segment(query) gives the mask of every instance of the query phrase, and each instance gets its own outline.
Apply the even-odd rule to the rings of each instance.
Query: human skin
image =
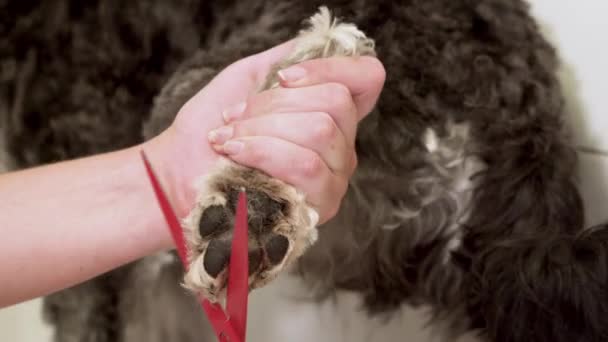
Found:
[[[172,125],[158,136],[140,145],[117,151],[0,175],[0,215],[2,219],[0,245],[3,257],[0,263],[0,308],[72,286],[147,255],[172,248],[172,241],[153,193],[140,156],[140,150],[146,151],[178,216],[185,217],[194,203],[194,180],[211,168],[222,154],[240,164],[259,169],[300,189],[307,197],[307,201],[318,210],[322,224],[336,214],[356,165],[354,143],[357,123],[371,110],[379,95],[385,78],[383,66],[374,58],[331,58],[308,61],[280,72],[282,87],[257,94],[255,90],[273,65],[291,50],[293,40],[267,51],[241,60],[227,67],[182,107]]]

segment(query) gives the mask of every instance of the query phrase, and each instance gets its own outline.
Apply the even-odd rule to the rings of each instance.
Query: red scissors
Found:
[[[229,267],[229,274],[227,288],[226,311],[218,303],[212,303],[206,299],[201,298],[199,301],[207,316],[220,342],[245,342],[247,317],[247,309],[249,288],[248,281],[248,230],[246,192],[239,193]],[[142,150],[141,155],[161,209],[167,222],[179,256],[184,268],[188,269],[186,247],[182,230],[174,211],[158,181],[148,159]]]

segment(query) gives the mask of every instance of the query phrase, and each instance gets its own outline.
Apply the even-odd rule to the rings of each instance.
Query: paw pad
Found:
[[[224,290],[230,258],[238,192],[245,188],[247,196],[249,239],[249,275],[251,288],[259,287],[271,280],[292,260],[302,254],[316,239],[315,219],[316,215],[304,202],[303,196],[290,186],[259,172],[231,164],[202,182],[199,192],[202,196],[198,198],[196,207],[184,222],[190,255],[190,267],[185,279],[186,287],[203,294],[209,299],[217,300]]]

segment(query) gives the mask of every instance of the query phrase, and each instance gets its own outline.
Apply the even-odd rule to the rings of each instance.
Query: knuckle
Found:
[[[340,209],[340,202],[338,201],[336,201],[329,206],[326,214],[327,216],[327,218],[331,218],[335,217],[338,213]]]
[[[291,92],[286,91],[285,88],[275,88],[268,91],[267,90],[266,97],[262,100],[266,102],[266,106],[268,111],[276,110],[284,106],[285,99],[288,99],[288,94]]]
[[[367,69],[369,70],[368,74],[370,78],[370,82],[376,86],[381,87],[384,83],[386,79],[386,71],[384,66],[378,58],[372,57],[367,56],[361,59],[367,64]]]
[[[248,162],[248,164],[255,165],[259,165],[263,163],[267,158],[266,152],[259,144],[255,144],[247,143],[249,144],[245,144],[246,148],[246,158]]]
[[[248,101],[246,110],[249,116],[256,116],[263,112],[275,110],[277,108],[281,106],[281,101],[282,97],[280,93],[277,89],[268,89],[270,90],[265,90],[250,97]]]
[[[242,118],[248,118],[258,116],[265,113],[275,111],[283,107],[289,94],[284,88],[273,88],[271,89],[264,90],[249,97],[247,101],[245,112]]]
[[[319,175],[322,169],[323,162],[317,154],[313,153],[302,161],[301,166],[301,173],[306,177],[314,177]]]
[[[319,113],[316,118],[313,130],[312,138],[316,141],[328,141],[333,139],[336,135],[338,129],[334,121],[330,115],[326,113]]]
[[[331,109],[338,110],[343,110],[351,107],[352,103],[352,97],[349,89],[345,86],[339,83],[329,83],[327,89],[327,95],[329,104]]]
[[[329,220],[335,217],[337,213],[337,211],[334,206],[333,206],[328,209],[325,216],[327,220]]]
[[[240,137],[247,136],[248,132],[246,126],[248,126],[239,122],[236,121],[231,123],[227,126],[232,128],[232,135],[230,138]]]
[[[337,215],[340,212],[341,204],[342,197],[340,201],[339,201],[333,206],[331,211],[332,217]]]

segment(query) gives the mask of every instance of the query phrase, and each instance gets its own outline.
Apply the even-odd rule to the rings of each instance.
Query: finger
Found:
[[[381,62],[377,59],[373,57],[364,56],[362,57],[336,57],[308,60],[279,71],[279,76],[282,86],[290,88],[297,87],[304,87],[323,83],[334,82],[344,84],[351,92],[359,114],[359,119],[361,119],[371,111],[375,105],[380,94],[386,78],[386,72]]]
[[[254,117],[246,120],[232,122],[231,124],[210,132],[209,139],[212,144],[220,145],[230,139],[252,136],[272,136],[312,150],[318,153],[334,174],[350,176],[353,170],[351,157],[353,149],[329,114],[321,112],[310,112],[308,113],[278,113]]]
[[[335,213],[340,202],[346,192],[347,182],[345,178],[334,175],[323,161],[320,156],[313,151],[278,138],[257,136],[232,140],[223,145],[223,152],[231,159],[239,164],[260,170],[295,187],[305,193],[308,202],[319,211],[322,220]]]
[[[272,48],[245,58],[242,62],[245,64],[250,76],[258,86],[264,83],[268,74],[274,65],[285,59],[293,50],[297,39],[292,39]]]
[[[328,113],[333,119],[350,144],[354,144],[357,122],[357,110],[349,90],[345,86],[338,83],[327,83],[294,89],[278,88],[265,91],[249,98],[246,104],[238,110],[226,110],[226,122],[275,113],[320,112]]]
[[[266,76],[274,65],[288,56],[295,46],[295,40],[293,39],[272,48],[244,58],[233,63],[224,69],[209,82],[202,93],[206,95],[203,99],[197,96],[198,100],[194,107],[199,106],[207,102],[212,104],[217,103],[224,107],[230,104],[227,101],[233,102],[234,100],[241,101],[245,99],[258,89],[260,84],[264,82]],[[230,92],[225,90],[230,88]],[[216,110],[208,108],[212,111]]]

